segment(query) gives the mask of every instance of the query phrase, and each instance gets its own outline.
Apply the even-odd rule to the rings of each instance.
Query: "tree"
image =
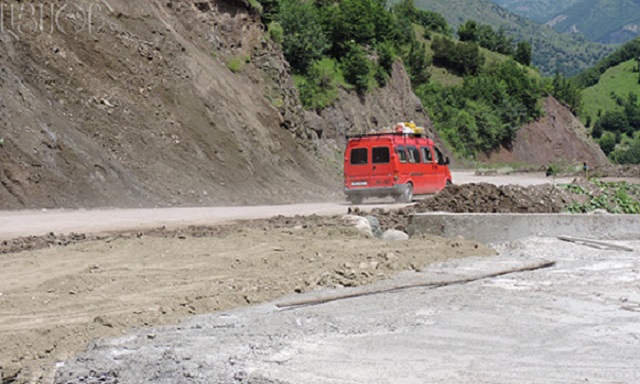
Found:
[[[320,23],[319,15],[316,10],[310,2],[303,2],[299,0],[282,0],[280,3],[280,10],[278,14],[278,21],[282,27],[284,34],[283,45],[283,49],[285,56],[294,70],[299,73],[305,73],[312,62],[321,58],[326,49],[328,49],[329,45],[327,38]]]
[[[338,4],[332,20],[326,20],[330,25],[332,41],[344,43],[347,42],[354,42],[357,44],[369,44],[373,42],[376,36],[376,22],[380,20],[378,13],[382,12],[377,4],[380,4],[375,0],[342,0]],[[378,28],[383,28],[380,24]]]
[[[310,68],[304,82],[299,86],[300,92],[300,97],[304,107],[308,109],[321,109],[327,106],[338,97],[337,82],[337,78],[338,70],[335,61],[330,58],[326,57],[313,63]]]
[[[430,78],[430,74],[428,70],[429,62],[426,55],[425,43],[421,43],[414,41],[411,45],[410,50],[407,56],[406,62],[413,87],[417,87],[428,82]]]
[[[565,78],[557,71],[552,83],[552,90],[551,95],[568,106],[574,115],[579,115],[582,109],[582,95],[580,89],[571,81]]]
[[[477,42],[479,40],[478,33],[478,27],[477,23],[473,20],[469,20],[461,25],[458,30],[458,34],[460,41],[473,41]]]
[[[370,76],[371,64],[362,47],[359,45],[352,43],[348,45],[348,50],[342,61],[344,76],[346,81],[355,86],[357,91],[361,93],[368,89]]]
[[[525,41],[520,41],[517,45],[515,54],[514,59],[519,63],[526,66],[530,66],[532,58],[532,49],[531,44]]]
[[[612,152],[614,151],[616,144],[616,135],[610,132],[605,132],[599,140],[598,142],[600,146],[603,151],[607,156]]]

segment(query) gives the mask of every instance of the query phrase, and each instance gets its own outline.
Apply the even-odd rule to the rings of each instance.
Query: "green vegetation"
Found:
[[[458,28],[458,34],[460,41],[476,42],[482,47],[501,54],[509,56],[512,56],[514,52],[513,45],[513,38],[507,36],[502,28],[496,31],[489,25],[482,25],[473,20],[469,20]]]
[[[584,103],[582,118],[588,126],[592,126],[592,137],[597,139],[602,149],[612,161],[619,163],[640,163],[640,107],[637,96],[640,92],[640,74],[638,70],[640,53],[640,38],[627,43],[612,55],[604,59],[593,68],[582,73],[573,80],[576,84],[588,87],[582,91]]]
[[[591,181],[597,186],[598,190],[590,191],[579,185],[573,184],[564,184],[558,186],[575,194],[589,196],[586,203],[574,202],[567,207],[567,211],[574,213],[585,213],[593,211],[597,209],[603,209],[610,213],[619,214],[640,214],[640,185],[636,184],[629,184],[622,182],[607,183],[595,180]]]
[[[510,144],[520,126],[541,117],[540,98],[552,93],[578,111],[581,104],[580,94],[572,83],[558,75],[555,80],[542,80],[536,71],[525,65],[531,62],[531,45],[524,41],[517,43],[503,30],[469,21],[458,31],[464,41],[454,41],[452,30],[443,17],[436,13],[417,9],[411,0],[403,0],[391,8],[387,8],[382,0],[344,0],[337,2],[290,0],[265,0],[265,13],[270,15],[270,30],[278,31],[276,25],[281,26],[283,51],[291,65],[303,105],[307,109],[321,110],[331,104],[339,95],[339,86],[363,93],[376,86],[385,86],[391,73],[394,61],[399,58],[403,60],[415,91],[428,110],[441,136],[458,156],[472,159],[480,152],[488,152]]]
[[[486,59],[480,52],[479,47],[475,42],[468,43],[462,42],[457,43],[450,39],[445,37],[436,37],[433,42],[431,47],[433,51],[433,60],[436,65],[448,68],[461,75],[474,75],[478,74]]]
[[[235,57],[230,60],[227,65],[227,66],[233,73],[237,73],[241,71],[246,63],[250,62],[250,56],[243,56],[245,57]],[[248,60],[247,62],[247,57],[248,57],[249,62]]]
[[[433,83],[418,88],[417,92],[430,114],[440,134],[448,143],[454,152],[463,157],[475,157],[478,152],[486,152],[496,149],[501,145],[507,145],[514,139],[518,128],[523,124],[538,118],[542,113],[538,102],[543,93],[540,81],[530,75],[528,70],[511,59],[491,68],[484,69],[478,75],[465,77],[462,85],[446,87]]]
[[[346,86],[362,93],[376,86],[385,86],[391,74],[394,61],[400,58],[404,60],[414,85],[420,85],[428,82],[430,61],[425,52],[425,45],[417,42],[413,26],[419,24],[424,31],[451,34],[446,21],[439,14],[417,10],[410,0],[406,0],[391,9],[382,0],[344,0],[337,2],[290,0],[263,0],[263,19],[273,40],[282,44],[284,54],[292,68],[304,107],[310,109],[321,109],[329,105],[338,95],[337,87]],[[234,70],[241,70],[234,61]]]
[[[598,118],[606,111],[620,110],[621,108],[618,102],[618,97],[624,97],[630,93],[635,92],[640,92],[640,87],[638,83],[638,73],[636,72],[637,64],[635,60],[629,60],[606,70],[600,77],[598,83],[583,90],[584,108],[583,120],[590,116],[593,120]]]
[[[268,26],[268,32],[271,39],[275,42],[279,44],[283,43],[284,39],[284,31],[281,24],[280,23],[276,21],[272,21]]]
[[[625,44],[613,53],[600,61],[593,67],[580,73],[575,79],[576,84],[581,87],[587,87],[595,85],[599,82],[601,76],[605,71],[626,61],[640,57],[640,37]]]
[[[341,82],[339,80],[342,76],[336,61],[330,58],[324,58],[313,63],[306,78],[301,76],[296,78],[296,84],[300,92],[300,96],[303,106],[307,109],[311,109],[320,110],[330,105],[338,97],[338,86]]]
[[[614,50],[614,48],[599,43],[589,42],[578,36],[561,34],[525,18],[511,13],[496,5],[484,0],[416,0],[416,8],[442,14],[452,28],[457,28],[468,20],[474,20],[478,23],[490,25],[495,30],[503,30],[506,35],[513,37],[515,41],[526,41],[532,45],[532,62],[544,75],[551,76],[558,72],[565,76],[573,76],[591,66]]]

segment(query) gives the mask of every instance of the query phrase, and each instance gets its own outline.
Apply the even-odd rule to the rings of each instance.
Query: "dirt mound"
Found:
[[[526,187],[511,185],[499,187],[489,183],[480,183],[476,184],[453,185],[432,198],[426,199],[415,205],[415,212],[443,211],[461,213],[557,213],[563,211],[567,204],[573,201],[571,194],[550,184]]]

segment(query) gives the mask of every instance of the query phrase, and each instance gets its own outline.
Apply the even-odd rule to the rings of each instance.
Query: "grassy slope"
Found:
[[[583,91],[584,112],[581,119],[586,122],[586,115],[591,115],[594,122],[596,118],[598,110],[607,111],[621,108],[611,96],[612,91],[619,96],[626,98],[629,93],[633,92],[640,95],[640,84],[638,84],[638,73],[633,71],[636,65],[635,60],[630,60],[621,64],[608,69],[601,77],[598,83],[594,86],[587,88]]]
[[[612,52],[613,48],[607,46],[578,39],[574,36],[560,34],[546,27],[524,18],[511,13],[488,0],[414,0],[417,8],[434,11],[443,15],[449,23],[455,29],[467,20],[472,19],[484,24],[490,24],[495,28],[504,27],[508,34],[519,40],[526,40],[531,42],[533,46],[533,62],[546,75],[553,75],[557,70],[566,75],[573,75],[593,65],[602,58]]]
[[[431,80],[436,83],[445,86],[461,85],[463,82],[463,78],[454,73],[452,73],[446,69],[432,65],[429,69],[432,76]],[[486,58],[483,68],[489,68],[510,59],[509,57],[480,47],[481,52]],[[427,40],[423,38],[424,28],[419,25],[415,25],[414,27],[418,41],[425,42],[427,55],[432,58],[433,52],[431,48],[432,40]],[[530,73],[535,76],[539,76],[539,73],[533,69],[530,69]],[[441,36],[440,34],[433,33],[432,37]]]

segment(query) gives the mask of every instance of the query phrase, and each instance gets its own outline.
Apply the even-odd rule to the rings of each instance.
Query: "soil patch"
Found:
[[[285,218],[281,217],[247,224],[212,227],[194,227],[172,231],[160,229],[143,234],[124,234],[98,239],[71,237],[66,247],[59,247],[55,236],[45,243],[53,248],[0,254],[0,367],[5,378],[17,375],[18,382],[50,382],[53,365],[74,355],[94,338],[121,335],[137,327],[174,323],[187,316],[269,301],[292,292],[303,292],[325,286],[357,286],[384,279],[403,270],[418,270],[431,263],[456,258],[495,254],[492,249],[477,243],[456,239],[450,240],[432,237],[418,237],[402,242],[389,243],[365,237],[354,229],[338,225],[339,218]],[[43,244],[39,238],[33,244]]]

